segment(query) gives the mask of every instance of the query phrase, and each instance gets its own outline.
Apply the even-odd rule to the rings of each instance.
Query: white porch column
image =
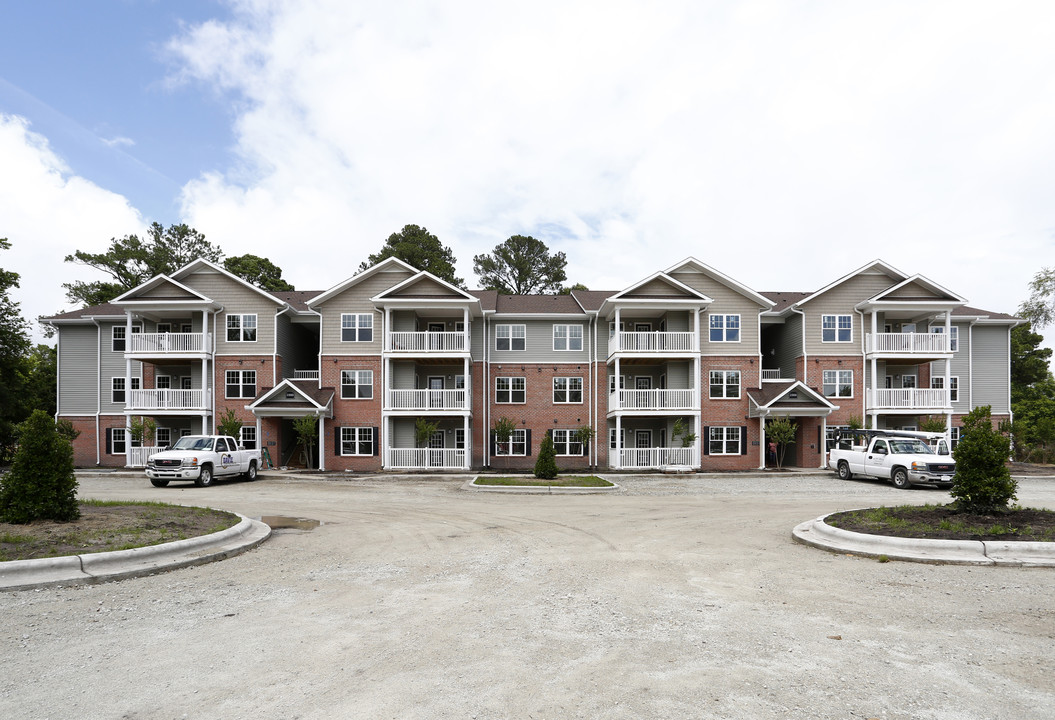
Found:
[[[463,352],[469,352],[471,348],[471,337],[469,311],[468,306],[463,309]]]
[[[469,470],[471,466],[472,440],[470,433],[469,415],[465,415],[463,418],[463,427],[464,441],[463,445],[464,455],[464,460],[463,469]]]
[[[463,390],[464,394],[464,401],[465,405],[464,409],[471,411],[472,409],[471,396],[471,364],[470,359],[468,356],[463,359],[463,368],[464,386]],[[468,447],[468,436],[466,442]]]
[[[698,308],[692,313],[694,326],[693,329],[693,333],[692,352],[699,352],[700,348],[700,314],[701,310]]]
[[[767,421],[766,416],[763,415],[759,417],[760,431],[760,469],[766,469],[767,457],[766,423]]]
[[[391,352],[391,342],[390,338],[391,328],[391,308],[386,305],[384,312],[384,326],[382,330],[383,334],[383,351],[387,352]]]
[[[621,414],[616,414],[616,425],[615,429],[616,435],[615,450],[616,454],[615,461],[613,465],[617,470],[621,468],[622,435]]]
[[[622,349],[620,344],[621,342],[620,332],[621,328],[621,308],[617,305],[615,313],[613,338],[614,349],[618,351]],[[610,344],[609,350],[609,354],[613,352],[613,348]]]
[[[321,471],[325,470],[326,446],[325,437],[326,439],[325,416],[320,413],[317,417],[318,421],[319,443],[319,470]]]
[[[820,469],[825,469],[827,462],[827,451],[826,444],[827,440],[826,436],[827,416],[822,417],[821,438],[822,445],[820,449],[821,453],[821,460]]]

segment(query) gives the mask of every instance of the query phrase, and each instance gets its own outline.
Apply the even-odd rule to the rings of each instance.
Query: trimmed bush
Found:
[[[40,519],[63,521],[76,520],[80,514],[76,498],[77,482],[73,469],[72,444],[57,431],[54,420],[42,410],[35,410],[29,418],[17,427],[18,445],[10,471],[0,479],[0,520],[15,524],[24,524]]]
[[[1016,498],[1017,483],[1011,476],[1005,464],[1010,452],[1010,439],[992,429],[991,406],[981,406],[970,412],[964,419],[960,439],[952,454],[957,464],[951,493],[960,509],[967,512],[986,512],[1006,510],[1010,501]]]
[[[534,468],[534,477],[541,479],[553,479],[557,477],[558,473],[555,457],[555,451],[551,435],[547,434],[542,441],[538,456]]]

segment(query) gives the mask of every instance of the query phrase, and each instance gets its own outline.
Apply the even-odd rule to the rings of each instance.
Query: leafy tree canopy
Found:
[[[203,234],[184,224],[171,225],[167,229],[155,221],[144,239],[134,235],[111,239],[110,246],[106,252],[96,254],[79,251],[65,257],[65,261],[86,265],[106,273],[112,280],[87,282],[77,281],[63,284],[70,302],[94,305],[107,302],[159,274],[169,274],[198,258],[218,263],[223,254],[220,248],[206,241]]]
[[[294,286],[282,279],[282,270],[267,259],[250,254],[226,258],[223,264],[226,270],[254,285],[270,292],[279,291],[294,291]]]
[[[395,257],[420,270],[426,271],[457,287],[464,288],[464,280],[456,277],[455,260],[452,250],[442,244],[436,236],[428,232],[426,228],[408,223],[400,232],[389,235],[379,253],[371,254],[359,267],[358,272],[362,272],[385,259]]]
[[[559,294],[565,295],[570,294],[574,291],[587,291],[590,289],[584,284],[580,283],[576,283],[572,285],[562,287]]]
[[[1020,314],[1030,320],[1034,328],[1041,329],[1050,325],[1055,321],[1055,268],[1044,268],[1034,276],[1029,285],[1031,294],[1029,299],[1022,304],[1019,310]]]
[[[963,428],[959,442],[953,451],[956,467],[951,494],[960,509],[967,512],[990,512],[996,510],[1006,510],[1010,501],[1016,498],[1017,483],[1011,476],[1005,464],[1010,452],[1010,439],[993,429],[990,406],[979,406],[963,417]]]
[[[1033,331],[1031,322],[1012,328],[1011,335],[1011,373],[1012,395],[1022,391],[1027,387],[1050,377],[1049,361],[1052,355],[1052,349],[1039,347],[1044,337]]]
[[[567,279],[565,268],[567,261],[564,252],[551,253],[545,243],[530,236],[515,235],[495,247],[493,253],[474,256],[474,272],[480,279],[483,289],[495,290],[503,294],[519,295],[528,294],[556,294],[561,291],[563,282]]]
[[[11,297],[10,291],[19,286],[19,274],[0,268],[0,462],[4,461],[13,446],[15,425],[26,417],[25,398],[25,357],[30,348],[27,324],[21,315],[20,304]],[[0,238],[0,250],[10,249],[11,245],[7,239]]]

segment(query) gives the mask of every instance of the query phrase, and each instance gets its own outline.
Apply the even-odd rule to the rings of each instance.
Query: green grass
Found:
[[[606,487],[614,487],[613,483],[596,476],[562,476],[552,480],[538,479],[532,476],[490,477],[477,477],[474,484],[478,485],[497,486],[544,487],[583,487],[587,488]]]

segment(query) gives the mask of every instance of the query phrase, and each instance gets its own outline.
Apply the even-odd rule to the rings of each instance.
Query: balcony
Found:
[[[320,375],[318,370],[294,370],[293,380],[319,380]]]
[[[778,367],[777,369],[762,369],[762,374],[761,378],[763,382],[770,381],[781,381],[781,371]]]
[[[403,448],[387,448],[385,452],[386,458],[385,469],[429,469],[462,470],[468,468],[467,457],[467,451],[463,449],[404,448]]]
[[[623,389],[611,394],[609,401],[609,411],[618,410],[657,411],[684,411],[698,409],[695,400],[695,389],[677,389],[631,390]]]
[[[468,352],[469,345],[467,334],[461,331],[451,332],[417,332],[393,331],[388,334],[389,340],[388,347],[390,352],[397,353],[461,353]]]
[[[210,352],[211,342],[211,333],[137,333],[131,335],[128,344],[128,354],[155,356],[201,354]]]
[[[620,352],[629,353],[691,353],[696,351],[695,332],[630,332],[622,331],[615,334],[610,343],[609,354]]]
[[[945,408],[950,406],[949,393],[944,389],[934,389],[903,388],[899,389],[874,389],[874,399],[869,409],[906,410],[932,410]]]
[[[461,411],[471,409],[469,392],[464,389],[426,389],[408,390],[390,389],[386,391],[385,408],[390,411]]]
[[[185,390],[181,389],[142,389],[130,391],[128,402],[126,406],[126,411],[142,411],[203,410],[208,409],[209,394],[206,390],[198,389]]]
[[[879,354],[903,356],[930,356],[946,354],[950,353],[949,336],[943,333],[910,333],[866,333],[866,352],[870,354]]]
[[[693,467],[699,467],[699,456],[695,447],[667,447],[665,448],[625,448],[618,451],[619,468],[628,469],[659,469],[670,466]]]

